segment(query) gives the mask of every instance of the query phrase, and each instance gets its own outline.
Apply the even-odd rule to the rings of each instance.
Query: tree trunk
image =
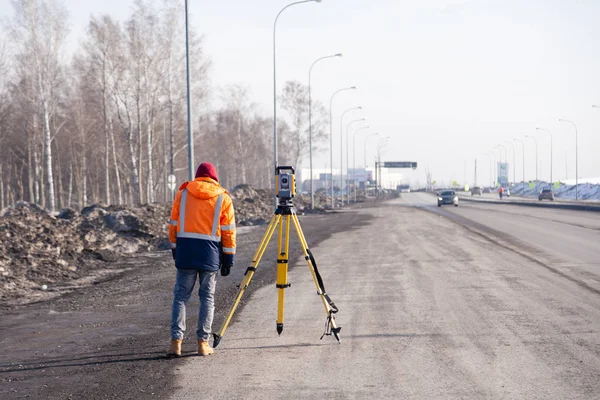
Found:
[[[56,167],[57,177],[56,181],[57,191],[56,201],[57,209],[62,209],[64,203],[63,198],[64,194],[63,185],[62,166],[61,168],[60,152],[56,148]]]
[[[87,181],[87,158],[85,148],[85,146],[83,150],[81,173],[82,196],[82,204],[80,204],[81,209],[82,208],[88,205],[88,199],[87,192],[88,194]]]
[[[49,203],[49,211],[54,212],[56,207],[55,202],[54,181],[52,165],[51,132],[50,132],[48,108],[45,97],[42,95],[42,111],[44,134],[44,151],[47,180]],[[41,76],[39,79],[41,85]]]
[[[16,169],[19,168],[15,165],[14,167],[15,171],[15,180],[17,187],[17,192],[16,199],[20,200],[24,200],[24,196],[23,179],[23,171],[24,167],[22,164],[20,172]],[[9,199],[9,203],[12,204],[16,201],[15,198],[11,198],[13,199]],[[9,187],[9,194],[10,194],[14,191]]]
[[[34,169],[33,175],[34,187],[34,194],[33,203],[37,204],[41,204],[41,200],[40,185],[39,180],[41,168],[40,163],[40,159],[37,147],[36,145],[33,151]]]
[[[132,172],[132,185],[135,189],[134,196],[134,200],[136,204],[141,204],[141,189],[139,177],[138,172],[136,155],[133,138],[133,133],[131,129],[129,129],[127,134],[128,138],[128,145],[130,156]]]
[[[148,103],[146,106],[146,113],[145,113],[147,128],[147,139],[146,143],[147,151],[147,180],[146,184],[147,188],[147,199],[148,203],[154,203],[154,183],[153,176],[152,147],[152,143],[153,129],[150,116],[150,106]]]
[[[138,155],[137,159],[138,165],[135,167],[138,168],[139,174],[136,181],[139,199],[139,205],[143,202],[142,192],[143,193],[142,183],[140,178],[143,173],[142,163],[143,157],[143,137],[142,132],[141,113],[140,94],[140,90],[138,90],[136,103],[137,121],[137,127],[138,139],[137,144],[138,146],[137,151]],[[133,139],[131,142],[133,143]]]
[[[103,126],[105,141],[104,163],[105,197],[105,204],[109,205],[111,202],[110,177],[110,164],[109,166],[110,143],[108,123],[107,107],[106,94],[106,67],[103,61],[103,75],[102,98],[103,120]]]
[[[121,184],[120,173],[117,158],[115,145],[114,132],[114,128],[113,124],[112,119],[109,119],[109,131],[111,143],[113,160],[114,167],[116,178],[117,192],[118,198],[117,200],[119,205],[123,205],[123,197]]]
[[[73,182],[73,165],[72,160],[69,164],[69,177],[68,194],[66,207],[72,207],[72,202]]]

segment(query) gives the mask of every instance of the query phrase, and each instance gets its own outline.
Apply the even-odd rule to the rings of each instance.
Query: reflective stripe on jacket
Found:
[[[202,177],[183,184],[174,199],[169,226],[169,237],[172,248],[176,248],[176,267],[183,269],[192,269],[216,271],[223,265],[233,265],[236,247],[236,235],[234,210],[231,198],[225,189],[220,186],[218,182],[206,177]]]

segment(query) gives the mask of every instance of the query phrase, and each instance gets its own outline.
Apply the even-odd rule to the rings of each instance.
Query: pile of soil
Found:
[[[170,248],[166,233],[169,212],[165,206],[153,204],[130,208],[110,206],[92,205],[78,212],[72,209],[64,209],[55,216],[36,205],[20,202],[0,213],[0,302],[18,299],[27,300],[30,291],[52,291],[78,280],[104,275],[105,263],[117,261],[123,257],[137,253]]]
[[[18,304],[51,297],[69,290],[79,285],[88,284],[123,271],[121,260],[139,253],[169,249],[168,232],[171,205],[151,204],[134,207],[91,205],[79,211],[67,208],[55,215],[34,204],[20,202],[0,212],[0,304]],[[234,206],[237,226],[265,224],[272,218],[274,207],[274,191],[255,189],[247,185],[240,185],[230,191]],[[310,208],[310,195],[299,195],[293,201],[299,213],[303,213]],[[325,205],[325,195],[315,194],[315,205]]]

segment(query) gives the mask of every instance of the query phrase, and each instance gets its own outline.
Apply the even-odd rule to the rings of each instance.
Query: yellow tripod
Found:
[[[342,328],[336,326],[334,315],[339,311],[326,292],[314,258],[309,249],[297,216],[296,211],[291,201],[294,191],[286,192],[292,194],[288,197],[280,197],[281,190],[278,190],[279,203],[250,265],[245,272],[244,276],[233,304],[218,334],[213,332],[214,342],[212,347],[217,347],[222,338],[245,291],[249,285],[253,276],[274,232],[278,228],[278,247],[276,287],[278,291],[278,308],[276,328],[279,335],[283,332],[284,310],[284,290],[291,285],[287,280],[289,257],[289,240],[290,226],[293,224],[300,242],[303,252],[317,289],[317,294],[321,297],[327,316],[325,331],[321,337],[332,334],[340,342],[339,333]],[[294,170],[290,167],[278,167],[278,177],[281,170],[289,169]],[[293,186],[293,174],[291,181]]]

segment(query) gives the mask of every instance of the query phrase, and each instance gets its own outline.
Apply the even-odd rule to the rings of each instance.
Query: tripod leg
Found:
[[[275,214],[272,218],[257,250],[252,260],[250,267],[248,267],[240,284],[239,289],[233,304],[218,334],[214,333],[213,336],[214,338],[213,347],[217,347],[228,326],[239,303],[255,272],[273,234],[278,224],[280,224],[281,219],[281,215]]]
[[[291,216],[297,234],[313,279],[318,290],[317,293],[320,297],[323,303],[327,316],[327,321],[324,335],[328,335],[333,334],[340,343],[339,333],[342,327],[337,327],[335,320],[334,314],[338,312],[337,308],[326,292],[323,281],[318,271],[315,259],[310,251],[297,216],[294,212]]]
[[[278,302],[277,331],[279,335],[283,332],[284,309],[284,290],[291,285],[287,282],[288,264],[289,239],[290,225],[290,219],[291,215],[285,215],[285,232],[281,222],[279,226],[278,251],[277,266],[277,282],[276,286],[278,290]],[[284,232],[286,236],[282,236]]]

